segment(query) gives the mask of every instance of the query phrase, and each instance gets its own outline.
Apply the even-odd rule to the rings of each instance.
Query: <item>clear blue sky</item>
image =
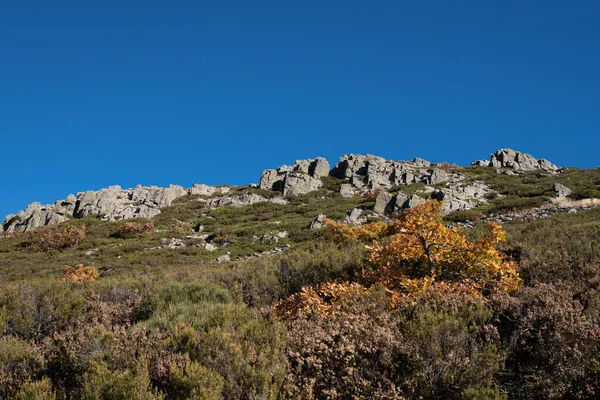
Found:
[[[600,165],[600,2],[596,1],[311,1],[100,1],[24,1],[4,1],[0,9],[0,147],[3,165],[0,171],[0,219],[33,201],[50,202],[76,192],[118,184],[126,188],[140,184],[245,184],[258,181],[261,171],[302,158],[324,156],[333,164],[344,153],[371,153],[394,159],[423,158],[467,164],[503,147],[511,147],[566,166],[593,167]]]

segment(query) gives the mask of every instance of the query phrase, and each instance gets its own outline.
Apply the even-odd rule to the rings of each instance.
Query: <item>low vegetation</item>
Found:
[[[459,171],[491,185],[498,195],[485,206],[440,218],[439,203],[428,202],[388,222],[376,221],[358,228],[339,223],[351,208],[371,209],[374,198],[344,198],[326,188],[338,188],[344,181],[331,178],[321,190],[291,199],[289,204],[257,203],[249,206],[211,209],[202,198],[191,196],[178,200],[151,221],[110,222],[89,217],[0,239],[0,399],[339,399],[362,398],[401,399],[584,399],[600,397],[600,208],[561,214],[533,221],[513,221],[502,226],[479,223],[472,229],[449,228],[445,222],[476,221],[501,211],[512,212],[549,203],[555,178],[532,173],[513,177],[470,166]],[[568,202],[598,187],[599,171],[570,170],[559,175],[559,181],[574,190]],[[307,228],[319,213],[329,217],[328,228],[313,230]],[[163,248],[160,244],[174,238],[183,240],[185,248]],[[215,246],[214,252],[198,245],[204,236]],[[286,249],[274,255],[256,257],[257,252]],[[233,261],[218,263],[217,257],[227,254]],[[420,189],[410,186],[401,190],[414,193]],[[286,231],[276,242],[270,236]]]

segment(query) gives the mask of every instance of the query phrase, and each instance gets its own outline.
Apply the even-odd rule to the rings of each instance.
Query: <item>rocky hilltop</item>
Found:
[[[260,202],[286,203],[285,197],[296,196],[312,192],[323,187],[325,178],[334,178],[340,181],[339,194],[344,197],[349,197],[371,193],[375,196],[374,212],[383,216],[393,214],[403,209],[424,202],[426,198],[434,198],[444,202],[444,214],[459,210],[467,210],[487,202],[487,195],[492,191],[485,183],[472,180],[452,166],[444,163],[435,164],[420,158],[415,158],[411,161],[395,161],[372,155],[349,154],[340,158],[332,169],[325,158],[298,160],[291,166],[281,166],[276,169],[265,170],[260,177],[259,190],[279,192],[279,196],[252,194],[229,194],[230,187],[215,187],[197,184],[190,188],[174,185],[164,188],[152,186],[139,186],[129,189],[113,186],[97,191],[88,191],[69,196],[50,205],[32,203],[23,210],[4,219],[2,230],[6,232],[26,232],[41,226],[57,224],[66,220],[94,215],[108,221],[138,218],[152,218],[159,214],[161,208],[169,206],[177,199],[184,196],[203,196],[211,199],[199,199],[208,202],[211,207],[242,206]],[[471,165],[497,169],[498,173],[518,174],[527,171],[539,170],[548,173],[558,173],[563,170],[545,159],[537,159],[530,155],[509,149],[502,149],[491,155],[489,161],[478,160]],[[349,222],[359,223],[366,219],[361,211],[349,210]],[[406,194],[401,188],[413,184],[421,184],[420,189]],[[561,185],[555,189],[562,196],[568,195],[569,189]]]

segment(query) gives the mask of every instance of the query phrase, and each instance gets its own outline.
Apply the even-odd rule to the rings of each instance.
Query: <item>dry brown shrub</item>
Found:
[[[141,236],[146,235],[152,233],[154,229],[154,225],[153,221],[150,221],[146,223],[134,222],[127,222],[122,225],[118,230],[115,235],[115,236],[123,238],[128,238]]]
[[[43,250],[62,250],[74,247],[81,242],[85,236],[85,226],[80,227],[65,225],[54,225],[39,228],[31,234],[31,242],[39,247]]]
[[[64,280],[68,281],[81,282],[93,282],[98,278],[98,273],[95,267],[91,266],[84,266],[84,264],[79,264],[71,266],[65,266],[63,271],[64,275]]]

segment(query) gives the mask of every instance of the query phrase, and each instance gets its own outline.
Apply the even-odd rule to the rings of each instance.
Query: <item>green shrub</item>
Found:
[[[498,198],[492,201],[493,208],[489,209],[488,213],[502,213],[519,211],[527,209],[536,208],[540,207],[549,202],[549,198],[545,196],[529,197],[520,197],[513,195],[502,197],[503,198]]]
[[[223,379],[218,373],[203,366],[197,362],[192,362],[188,361],[182,368],[172,363],[171,370],[170,384],[168,391],[168,398],[175,400],[209,400],[219,398],[223,389],[224,383]]]
[[[133,368],[122,371],[111,371],[105,362],[93,362],[89,370],[85,375],[81,398],[84,400],[111,400],[122,399],[157,400],[165,397],[151,388],[147,366],[141,361]]]
[[[49,379],[43,378],[38,381],[27,381],[21,388],[12,398],[15,400],[55,400],[56,396],[52,389],[52,385]]]
[[[44,367],[44,359],[38,348],[34,345],[26,341],[9,337],[0,337],[0,398],[7,399],[21,388],[28,380],[35,379],[39,376]]]
[[[335,192],[339,192],[340,188],[343,183],[348,183],[348,180],[341,179],[330,176],[320,178],[323,184],[323,187],[327,189]]]
[[[176,316],[193,315],[196,323],[202,314],[206,318],[210,318],[213,313],[207,312],[207,308],[218,307],[223,304],[227,304],[232,302],[232,298],[229,292],[225,289],[214,284],[206,282],[201,282],[190,284],[172,282],[167,285],[154,289],[147,294],[140,305],[135,311],[135,316],[137,321],[144,321],[154,317],[153,324],[162,318],[167,318],[167,322],[161,326],[168,326],[171,319],[177,319]]]
[[[35,282],[4,286],[0,292],[0,329],[3,325],[5,334],[39,340],[70,325],[85,309],[85,294],[87,289],[72,283],[51,281],[49,282]]]
[[[481,210],[477,210],[473,209],[474,210],[461,210],[455,211],[445,216],[444,219],[451,222],[462,222],[477,221],[483,219],[483,213]]]

